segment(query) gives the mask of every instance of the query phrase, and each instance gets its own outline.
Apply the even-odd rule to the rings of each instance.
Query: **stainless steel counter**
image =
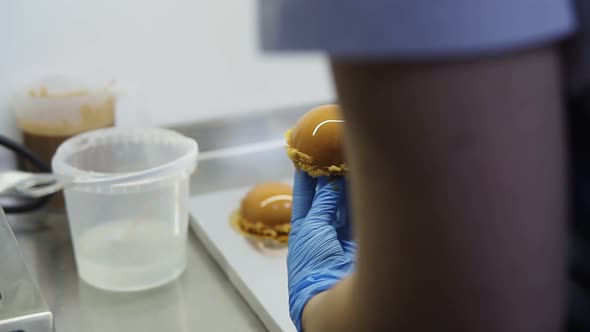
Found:
[[[32,215],[18,216],[11,215],[9,219],[34,278],[38,281],[42,294],[53,313],[57,332],[99,332],[124,331],[128,332],[175,331],[265,331],[264,327],[193,234],[189,234],[188,262],[186,271],[179,279],[168,285],[148,291],[135,293],[113,293],[97,290],[81,281],[77,275],[67,221],[63,215],[40,212]],[[174,128],[198,141],[203,158],[200,162],[198,170],[191,180],[191,195],[283,178],[292,174],[292,166],[282,150],[275,148],[283,134],[308,107],[296,108],[244,116],[225,121],[216,121]]]
[[[53,328],[53,316],[43,298],[25,263],[24,258],[14,235],[1,208],[0,211],[0,331],[28,331],[51,332]]]

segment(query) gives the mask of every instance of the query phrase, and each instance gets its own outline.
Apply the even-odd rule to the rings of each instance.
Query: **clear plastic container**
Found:
[[[186,264],[186,250],[188,223],[187,203],[189,191],[189,176],[196,169],[198,148],[195,141],[172,131],[161,129],[136,129],[108,128],[85,133],[71,138],[59,147],[52,161],[54,174],[74,177],[74,184],[65,190],[66,207],[79,275],[84,281],[98,288],[114,291],[135,291],[159,286],[175,279],[184,271]]]

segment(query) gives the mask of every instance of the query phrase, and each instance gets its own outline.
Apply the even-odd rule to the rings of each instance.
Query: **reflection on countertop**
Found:
[[[96,289],[86,284],[78,278],[66,221],[63,215],[54,214],[44,216],[37,214],[38,220],[42,227],[35,229],[31,227],[32,219],[23,221],[23,217],[10,217],[11,223],[16,230],[17,238],[33,275],[37,279],[44,297],[54,314],[56,332],[159,331],[266,331],[262,325],[232,286],[228,279],[219,268],[193,234],[189,234],[187,269],[179,279],[165,286],[144,292],[128,293],[114,293]]]

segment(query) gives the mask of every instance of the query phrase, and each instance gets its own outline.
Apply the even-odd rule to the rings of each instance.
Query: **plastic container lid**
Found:
[[[70,176],[74,178],[73,185],[77,190],[101,192],[122,191],[133,191],[144,190],[146,186],[190,174],[195,170],[197,163],[198,147],[197,142],[178,133],[170,130],[153,128],[147,129],[105,128],[81,134],[73,137],[64,142],[58,149],[52,161],[53,171],[59,175]]]

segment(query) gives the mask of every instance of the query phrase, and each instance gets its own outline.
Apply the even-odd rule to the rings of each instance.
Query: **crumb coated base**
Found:
[[[299,168],[307,173],[312,177],[327,176],[341,176],[345,175],[347,170],[345,165],[336,166],[334,165],[328,167],[322,168],[316,166],[311,163],[311,157],[288,145],[286,148],[289,157],[295,164]]]
[[[288,237],[291,226],[290,224],[286,224],[274,226],[267,226],[260,222],[252,222],[242,217],[239,210],[235,210],[230,217],[230,223],[235,230],[247,237],[257,239],[271,240],[285,245],[288,241]]]
[[[304,171],[313,177],[328,176],[344,176],[348,170],[345,164],[342,164],[338,166],[334,165],[326,167],[318,167],[312,163],[312,157],[302,152],[295,148],[290,145],[290,140],[292,129],[288,129],[284,134],[288,145],[285,146],[287,154],[292,161],[294,162],[295,166]]]

